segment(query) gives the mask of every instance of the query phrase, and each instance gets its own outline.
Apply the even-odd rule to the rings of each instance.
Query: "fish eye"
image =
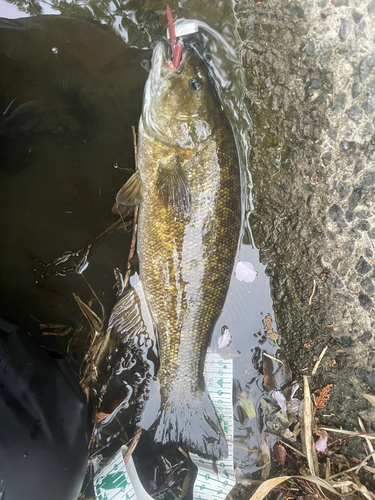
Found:
[[[199,90],[201,88],[201,84],[198,78],[191,78],[189,83],[190,83],[191,88],[194,90]]]

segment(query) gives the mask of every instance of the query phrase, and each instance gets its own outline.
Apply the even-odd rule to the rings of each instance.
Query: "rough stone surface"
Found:
[[[240,35],[245,47],[248,40],[244,27],[249,16],[254,16],[252,40],[262,47],[263,53],[251,53],[251,58],[246,60],[247,107],[253,122],[250,162],[253,185],[253,210],[250,219],[254,240],[270,278],[281,347],[287,352],[296,378],[311,371],[314,361],[326,344],[329,348],[312,382],[314,389],[329,383],[335,384],[323,416],[319,416],[321,422],[353,429],[358,425],[358,414],[369,427],[374,419],[371,407],[361,394],[375,390],[375,270],[375,120],[375,9],[372,2],[365,7],[363,0],[336,0],[332,2],[278,2],[277,13],[272,3],[263,2],[255,6],[243,0],[236,4]],[[278,111],[270,109],[271,98],[277,100]],[[267,78],[273,82],[272,87],[266,87]]]

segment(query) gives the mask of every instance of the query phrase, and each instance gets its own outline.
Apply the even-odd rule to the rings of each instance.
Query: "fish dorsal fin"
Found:
[[[138,346],[155,347],[155,336],[153,323],[145,298],[141,284],[139,281],[136,286],[125,291],[115,305],[110,316],[107,329],[111,331],[110,336],[116,343],[120,341]]]
[[[191,204],[191,196],[188,181],[179,161],[174,161],[172,162],[160,164],[158,170],[157,186],[166,204],[171,205],[176,212],[183,212],[184,215],[189,215]]]
[[[116,197],[116,203],[124,205],[136,205],[141,203],[142,199],[142,185],[140,176],[139,171],[136,171],[128,180],[124,185],[119,191]]]

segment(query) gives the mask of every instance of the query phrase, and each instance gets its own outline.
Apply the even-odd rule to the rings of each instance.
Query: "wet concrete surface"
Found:
[[[369,431],[373,426],[375,409],[360,395],[375,391],[375,313],[374,304],[375,210],[374,195],[375,173],[374,149],[375,101],[375,8],[372,2],[342,0],[316,2],[239,2],[235,8],[239,21],[238,29],[242,40],[247,89],[246,101],[252,121],[250,166],[253,182],[253,210],[249,218],[255,242],[270,279],[278,330],[283,348],[287,353],[295,376],[299,379],[311,370],[323,348],[327,345],[328,349],[312,382],[313,390],[331,383],[335,384],[326,408],[319,412],[319,421],[349,429],[358,426],[358,415],[365,421]]]

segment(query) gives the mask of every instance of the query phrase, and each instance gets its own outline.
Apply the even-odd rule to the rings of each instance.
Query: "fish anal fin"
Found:
[[[128,180],[120,190],[117,194],[116,199],[116,203],[120,205],[136,205],[141,203],[142,199],[142,184],[140,174],[137,170]]]
[[[180,163],[177,160],[170,163],[163,163],[159,165],[158,171],[157,186],[162,197],[165,203],[173,207],[175,211],[184,213],[184,215],[189,215],[191,204],[191,196],[188,181]]]

